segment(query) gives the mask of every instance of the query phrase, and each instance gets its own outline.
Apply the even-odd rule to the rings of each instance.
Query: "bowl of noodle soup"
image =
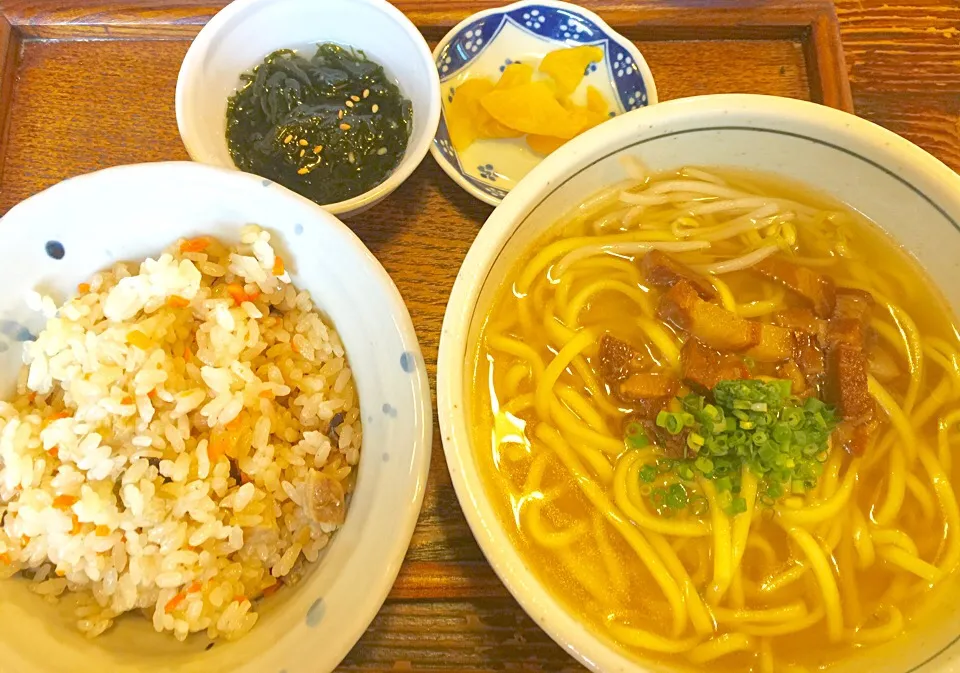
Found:
[[[960,559],[960,511],[957,506],[960,386],[956,249],[960,243],[960,176],[909,142],[864,120],[811,103],[762,96],[726,95],[676,100],[614,119],[552,154],[509,195],[484,226],[463,263],[445,315],[438,363],[438,409],[447,462],[468,522],[496,572],[525,609],[564,649],[594,671],[866,671],[897,673],[953,669],[960,660],[960,611],[955,610]]]

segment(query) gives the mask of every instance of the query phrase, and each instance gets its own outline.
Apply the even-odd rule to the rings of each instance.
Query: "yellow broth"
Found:
[[[872,317],[880,332],[876,342],[892,356],[903,374],[885,388],[905,413],[915,440],[910,447],[883,413],[867,451],[851,474],[852,456],[833,447],[816,490],[753,510],[741,563],[722,599],[714,605],[710,596],[716,561],[713,531],[738,524],[722,512],[726,523],[684,512],[667,518],[648,508],[658,530],[631,519],[617,503],[617,469],[629,453],[622,440],[622,424],[628,408],[614,397],[596,372],[595,342],[562,371],[551,393],[568,410],[566,428],[539,413],[535,401],[539,369],[548,368],[565,342],[584,330],[610,334],[648,352],[667,369],[670,358],[649,331],[650,322],[677,349],[685,336],[654,317],[660,289],[647,286],[634,255],[603,254],[586,257],[566,266],[558,280],[552,274],[562,253],[531,274],[531,262],[553,243],[583,237],[582,245],[610,235],[609,216],[618,212],[641,223],[637,236],[669,239],[678,211],[655,207],[630,215],[627,204],[609,198],[599,210],[559,223],[521,259],[500,288],[482,328],[474,372],[473,423],[482,479],[503,525],[523,559],[554,596],[598,634],[642,659],[717,671],[810,671],[827,667],[860,649],[898,636],[909,627],[918,607],[957,565],[956,514],[949,511],[958,466],[950,458],[955,445],[960,376],[956,370],[957,323],[917,264],[877,227],[844,206],[779,179],[738,172],[710,170],[732,189],[799,202],[817,213],[794,222],[795,241],[788,230],[769,231],[793,259],[831,276],[837,284],[869,290],[878,301]],[[816,514],[818,504],[835,503],[848,479],[850,496],[833,516],[799,526],[824,554],[835,588],[834,618],[842,621],[842,638],[829,638],[827,595],[803,550],[789,537],[778,511],[792,508]],[[803,303],[775,282],[746,270],[721,275],[741,313],[768,322],[773,311]],[[675,611],[641,554],[655,554],[673,577],[690,577],[714,632],[698,634],[689,613],[680,632],[675,627]],[[741,255],[763,243],[761,231],[713,244],[708,251],[669,253],[691,267]],[[913,320],[921,347],[922,367],[913,391],[902,329],[904,320]],[[567,460],[537,436],[537,426],[555,427],[569,450]],[[904,558],[916,558],[939,572],[934,583],[902,567]],[[648,178],[634,193],[679,176],[672,174]],[[637,629],[665,640],[650,648],[650,637],[636,638]],[[584,428],[592,428],[604,440],[583,439]],[[938,469],[950,477],[936,489],[933,484]],[[620,488],[641,488],[634,480],[619,480]],[[570,470],[569,454],[579,463],[580,477]],[[650,446],[639,460],[653,459],[658,451]],[[607,216],[607,229],[598,234],[594,225]],[[705,216],[699,226],[716,226],[718,221]]]

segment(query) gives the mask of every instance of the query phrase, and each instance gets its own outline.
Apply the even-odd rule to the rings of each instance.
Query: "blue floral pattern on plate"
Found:
[[[493,165],[488,163],[488,164],[478,166],[477,170],[484,179],[494,182],[496,182],[497,176]]]
[[[657,102],[655,88],[645,63],[633,44],[612,30],[596,16],[574,5],[546,0],[513,4],[499,9],[481,13],[452,30],[434,52],[436,65],[440,74],[445,106],[454,100],[457,86],[469,75],[496,79],[508,65],[530,59],[538,60],[550,51],[579,44],[599,45],[604,51],[603,61],[589,65],[585,71],[585,82],[600,89],[612,103],[609,117]],[[461,157],[452,146],[443,111],[431,152],[447,173],[475,196],[493,205],[498,204],[513,185],[542,159],[526,146],[523,139],[474,142]]]

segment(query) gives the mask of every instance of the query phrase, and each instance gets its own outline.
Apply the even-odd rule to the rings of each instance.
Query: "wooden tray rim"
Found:
[[[803,47],[811,96],[813,101],[853,113],[853,104],[835,7],[831,0],[719,0],[695,0],[680,5],[674,0],[648,0],[642,4],[621,0],[598,0],[586,4],[615,28],[636,41],[727,40],[798,40]],[[16,55],[24,39],[191,39],[225,3],[213,4],[206,1],[168,0],[108,3],[103,0],[8,0],[0,9],[0,99],[9,101],[7,83],[16,67]],[[452,0],[441,7],[426,8],[417,0],[393,1],[429,39],[438,40],[448,29],[477,10],[500,3],[481,0]],[[0,109],[0,128],[6,128],[4,109]]]

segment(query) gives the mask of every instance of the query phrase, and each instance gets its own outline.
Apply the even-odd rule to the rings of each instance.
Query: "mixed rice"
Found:
[[[343,520],[362,441],[359,403],[340,337],[314,308],[308,293],[295,289],[265,230],[246,226],[238,246],[229,248],[209,236],[180,241],[159,258],[97,274],[58,310],[50,298],[34,296],[34,302],[49,314],[46,328],[26,348],[15,400],[0,403],[0,577],[22,576],[33,580],[32,588],[50,601],[69,599],[76,607],[77,627],[90,636],[101,634],[122,613],[139,609],[159,631],[171,631],[179,640],[204,629],[210,637],[239,638],[257,622],[253,602],[297,578],[304,562],[314,562]]]

